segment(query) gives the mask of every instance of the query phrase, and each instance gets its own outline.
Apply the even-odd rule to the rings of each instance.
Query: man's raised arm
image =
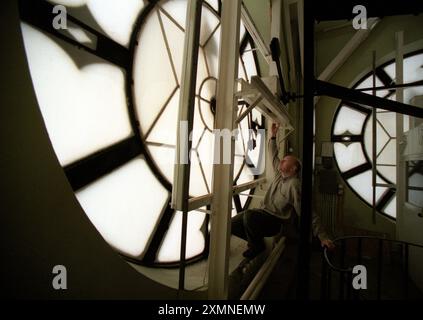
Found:
[[[273,123],[271,129],[271,137],[269,140],[268,146],[270,155],[271,156],[273,169],[277,172],[279,166],[280,160],[278,156],[278,150],[276,140],[276,136],[279,128],[279,124]]]

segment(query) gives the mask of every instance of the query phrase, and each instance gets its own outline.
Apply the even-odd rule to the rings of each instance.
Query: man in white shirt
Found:
[[[276,173],[265,195],[260,208],[247,210],[232,218],[231,228],[233,234],[248,241],[248,248],[243,254],[244,257],[252,259],[259,254],[265,249],[264,238],[276,235],[281,232],[282,225],[291,223],[295,213],[298,217],[300,216],[301,190],[301,183],[299,177],[301,170],[301,162],[294,156],[290,155],[286,156],[281,160],[278,157],[276,142],[276,136],[279,126],[273,123],[272,128],[272,136],[269,141],[269,150],[271,154],[273,167]],[[313,234],[320,239],[322,245],[331,249],[335,246],[324,230],[317,215],[313,211],[312,224]]]

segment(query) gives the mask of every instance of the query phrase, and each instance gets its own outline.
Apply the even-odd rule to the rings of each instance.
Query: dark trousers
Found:
[[[231,221],[232,234],[241,238],[247,241],[250,248],[264,248],[264,237],[268,237],[276,235],[281,232],[282,225],[284,220],[272,215],[261,209],[249,209],[234,216]]]

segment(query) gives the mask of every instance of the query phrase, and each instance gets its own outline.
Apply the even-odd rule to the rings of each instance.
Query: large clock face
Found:
[[[51,1],[20,1],[23,37],[30,71],[40,109],[53,147],[79,202],[90,220],[108,243],[118,252],[130,260],[147,266],[178,265],[182,214],[171,209],[169,203],[172,188],[173,168],[185,30],[186,0],[152,1],[125,0],[117,1],[93,0],[70,1],[57,0]],[[218,57],[220,41],[220,1],[205,1],[202,10],[194,122],[192,137],[190,196],[199,196],[211,192],[212,162],[212,134],[216,104],[216,90],[218,79]],[[240,133],[235,146],[234,179],[237,184],[251,181],[262,158],[264,136],[256,129],[262,128],[262,115],[254,111],[239,124]],[[190,212],[188,221],[187,258],[190,262],[202,258],[207,252],[208,216],[204,210]],[[247,80],[258,73],[254,43],[241,25],[239,77]],[[56,29],[51,26],[52,10],[57,3],[67,7],[67,29]],[[248,204],[248,196],[234,196],[233,214],[244,209]],[[243,112],[247,106],[240,104],[238,113]]]
[[[337,164],[342,176],[352,190],[367,204],[373,205],[372,188],[372,167],[376,165],[376,182],[384,186],[376,187],[376,200],[375,207],[381,213],[395,220],[396,214],[396,194],[395,190],[396,180],[396,113],[376,108],[376,162],[372,158],[372,116],[372,109],[367,106],[359,105],[346,101],[342,101],[336,113],[332,130],[332,140],[334,144],[334,153]],[[417,52],[406,56],[404,60],[404,83],[409,83],[423,79],[423,53]],[[395,84],[395,64],[393,60],[376,68],[376,86],[387,86]],[[414,97],[423,95],[423,87],[411,87],[404,89],[404,103],[411,104]],[[371,88],[373,83],[373,75],[368,74],[353,86],[356,89]],[[395,90],[376,91],[379,97],[395,99]],[[405,115],[404,120],[404,131],[408,131],[410,118]]]

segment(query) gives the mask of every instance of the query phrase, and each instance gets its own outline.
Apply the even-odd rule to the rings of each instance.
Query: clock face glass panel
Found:
[[[123,0],[119,1],[103,0],[57,1],[20,2],[21,27],[28,64],[37,99],[52,146],[81,206],[89,219],[106,241],[118,252],[129,260],[148,266],[178,265],[181,232],[182,214],[170,208],[180,91],[187,2],[183,0],[155,1]],[[220,1],[205,1],[202,8],[194,120],[194,128],[192,134],[190,197],[211,193],[214,117],[216,109],[216,90],[218,81],[220,33]],[[260,113],[254,110],[238,125],[239,132],[235,145],[234,180],[237,185],[256,179],[257,169],[263,161],[264,137],[260,130],[264,124]],[[209,219],[205,208],[189,213],[186,258],[191,262],[206,255]],[[254,44],[241,23],[240,38],[239,77],[248,80],[251,76],[259,74]],[[67,11],[67,29],[56,29],[46,22],[55,17],[51,13],[55,5],[64,5]],[[233,198],[233,214],[247,208],[249,201],[245,194]],[[238,110],[238,116],[248,107],[241,103]]]
[[[396,180],[396,113],[376,108],[376,164],[372,160],[373,144],[372,134],[373,130],[373,122],[372,109],[367,106],[351,103],[347,101],[342,101],[335,115],[332,131],[332,140],[334,144],[334,154],[338,168],[342,176],[351,189],[367,204],[373,205],[372,167],[376,165],[376,182],[387,186],[376,187],[376,209],[383,214],[393,219],[396,219],[396,194],[395,190]],[[423,79],[423,53],[417,52],[405,56],[404,61],[404,83],[409,83]],[[376,68],[375,75],[375,87],[395,85],[395,61],[390,61]],[[423,86],[404,88],[404,103],[412,105],[414,97],[423,95]],[[373,74],[368,74],[352,87],[358,89],[373,88]],[[377,90],[376,96],[396,100],[395,90]],[[409,116],[404,116],[404,132],[408,131],[410,120]],[[373,91],[367,91],[370,95]]]

